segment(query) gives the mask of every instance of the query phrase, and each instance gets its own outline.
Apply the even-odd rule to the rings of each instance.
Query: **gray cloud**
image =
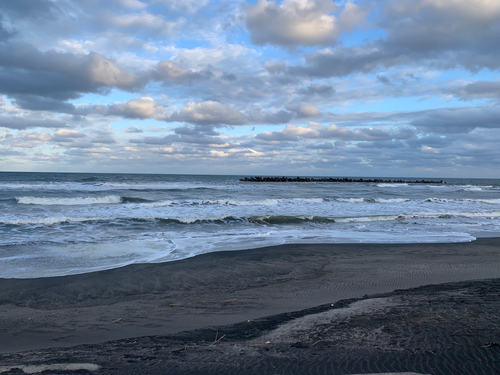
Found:
[[[76,107],[72,104],[64,102],[50,98],[45,98],[28,94],[20,94],[15,96],[14,104],[24,109],[35,110],[41,110],[58,111],[66,113],[75,111]]]
[[[96,130],[98,131],[94,131],[94,135],[95,135],[91,140],[92,143],[101,144],[115,144],[116,142],[114,138],[112,133],[108,131]]]
[[[200,125],[242,125],[248,122],[248,118],[235,108],[229,105],[224,105],[214,101],[207,101],[198,103],[191,102],[179,111],[171,113],[167,118],[168,121],[187,122]]]
[[[455,96],[465,101],[469,100],[482,99],[489,99],[500,100],[500,82],[496,81],[478,81],[466,84],[462,86],[455,88],[442,90],[446,93],[450,93]]]
[[[446,108],[433,110],[423,111],[417,114],[414,119],[410,121],[410,124],[416,127],[432,133],[444,134],[467,133],[477,128],[500,128],[500,107],[466,107],[464,108]]]
[[[25,118],[13,116],[0,116],[0,127],[18,130],[22,130],[32,128],[65,128],[67,125],[63,122],[56,120],[45,120]]]
[[[135,74],[118,66],[114,61],[92,52],[87,55],[75,55],[50,51],[44,53],[39,51],[31,45],[23,44],[7,44],[0,47],[0,92],[10,95],[28,94],[60,100],[74,99],[80,97],[83,93],[100,92],[113,88],[117,88],[127,91],[134,91],[148,82],[145,74]]]
[[[143,130],[138,128],[138,127],[133,126],[128,128],[125,131],[125,132],[130,133],[136,134],[138,133],[142,133],[145,131]]]
[[[35,1],[31,0],[2,0],[0,3],[0,10],[16,18],[23,18],[27,17],[36,18],[51,16],[57,11],[59,10],[53,1],[45,0],[39,0]]]
[[[306,146],[310,149],[323,150],[329,150],[334,149],[334,145],[330,142],[324,142],[324,143],[312,145]]]
[[[125,103],[119,103],[111,105],[107,110],[107,114],[112,115],[116,115],[121,116],[126,118],[143,119],[152,118],[160,120],[165,119],[164,107],[156,103],[153,98],[147,97],[142,97],[138,99],[133,99]]]
[[[331,85],[321,84],[312,84],[308,86],[309,87],[299,89],[297,93],[308,96],[314,96],[316,95],[322,97],[330,97],[334,95],[335,94],[335,90]]]
[[[1,13],[0,15],[0,43],[4,42],[11,38],[11,37],[15,35],[15,32],[9,31],[4,27],[3,22],[3,17]]]
[[[214,126],[200,125],[184,125],[174,129],[175,134],[151,137],[151,136],[138,139],[133,139],[129,140],[130,143],[163,146],[169,146],[175,143],[188,143],[202,145],[222,145],[226,143],[219,137],[220,133],[214,130]]]
[[[73,142],[73,140],[81,138],[85,138],[85,134],[82,133],[76,130],[70,129],[61,129],[56,132],[52,137],[50,141],[58,143],[69,142]]]
[[[258,116],[253,116],[253,120],[258,123],[259,122],[269,124],[281,124],[289,122],[293,117],[293,114],[289,112],[284,110],[279,110],[281,111],[271,112],[267,112]]]
[[[207,126],[196,125],[194,126],[181,126],[174,129],[174,133],[181,135],[198,135],[200,134],[214,136],[218,136],[222,133],[215,131],[213,127]]]
[[[235,74],[231,73],[224,72],[221,78],[221,79],[225,81],[232,82],[237,81],[237,76]]]
[[[300,103],[287,106],[287,109],[296,113],[297,118],[311,118],[319,116],[322,113],[313,105],[308,103],[302,102]]]
[[[266,61],[264,65],[265,69],[270,73],[272,74],[285,73],[287,69],[286,64],[283,62],[272,63],[267,61]]]
[[[151,73],[152,77],[156,80],[166,83],[187,84],[202,80],[206,80],[210,79],[213,75],[213,73],[209,71],[197,72],[181,67],[173,62],[169,60],[165,60],[158,63],[156,67]]]
[[[407,127],[403,127],[396,130],[388,130],[369,127],[365,128],[361,128],[351,129],[334,125],[325,126],[317,123],[311,122],[308,127],[304,127],[292,125],[287,125],[284,130],[272,132],[264,132],[257,135],[257,139],[269,141],[279,141],[283,140],[290,141],[297,141],[302,138],[309,139],[334,139],[346,141],[376,141],[398,139],[410,139],[415,137],[415,132],[411,129]]]
[[[338,8],[331,0],[316,0],[288,1],[278,5],[274,1],[260,0],[254,5],[245,8],[246,18],[246,25],[251,35],[252,43],[259,45],[271,44],[292,49],[300,45],[309,46],[319,45],[324,46],[333,45],[343,30],[350,30],[355,24],[359,23],[364,13],[362,9],[352,3],[347,3],[337,19],[332,13]]]
[[[220,145],[225,144],[225,141],[217,137],[212,136],[201,133],[184,134],[176,134],[163,136],[153,137],[145,137],[141,139],[134,139],[129,141],[129,142],[137,144],[156,145],[169,146],[175,143],[186,143],[202,145]]]
[[[500,68],[500,40],[497,36],[500,31],[499,22],[500,10],[496,4],[485,0],[474,2],[475,9],[471,8],[471,2],[460,0],[447,2],[420,0],[386,1],[381,18],[377,21],[379,26],[385,29],[388,34],[387,38],[368,42],[363,45],[354,47],[346,47],[339,45],[334,48],[309,54],[306,58],[306,64],[288,67],[288,73],[316,77],[341,77],[356,73],[370,73],[378,69],[404,65],[425,64],[430,67],[441,69],[452,69],[462,67],[475,72],[483,68],[494,70]]]

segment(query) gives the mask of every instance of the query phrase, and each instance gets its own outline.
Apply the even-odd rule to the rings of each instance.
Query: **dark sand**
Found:
[[[449,244],[376,245],[370,244],[326,245],[290,245],[243,251],[212,253],[172,263],[133,265],[113,270],[62,277],[24,280],[0,279],[0,351],[7,354],[0,355],[0,373],[43,373],[162,374],[308,374],[361,374],[397,371],[427,374],[500,374],[500,280],[500,242],[499,238],[484,238],[471,243]],[[392,291],[423,286],[427,286],[405,291]]]

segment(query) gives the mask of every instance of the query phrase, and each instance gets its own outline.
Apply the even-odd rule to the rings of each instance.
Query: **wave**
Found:
[[[107,189],[126,190],[178,190],[201,189],[216,189],[227,188],[227,186],[221,185],[208,185],[204,184],[182,183],[174,183],[166,182],[164,183],[149,183],[143,184],[135,183],[106,183],[96,184],[96,186]]]
[[[148,199],[134,197],[130,197],[122,196],[121,199],[122,203],[145,203],[154,202]]]
[[[220,199],[218,200],[209,200],[195,201],[191,201],[191,204],[212,205],[222,205],[243,206],[271,206],[279,204],[280,200],[276,199],[268,199],[248,201],[231,199]]]
[[[113,195],[109,196],[99,197],[86,197],[64,198],[51,198],[25,197],[15,197],[16,201],[20,204],[31,205],[43,205],[47,206],[54,205],[80,205],[103,204],[116,204],[122,202],[122,197]]]
[[[464,191],[481,191],[488,190],[494,187],[492,186],[479,186],[467,185],[465,186],[464,187]]]
[[[390,199],[378,198],[365,197],[363,198],[337,198],[336,201],[343,203],[403,203],[412,201],[412,199],[406,198],[394,198]],[[437,198],[433,197],[420,200],[416,200],[416,202],[435,203],[458,203],[462,202],[481,203],[496,204],[500,204],[500,198],[494,199],[473,199],[465,198],[457,199]]]
[[[230,222],[237,222],[270,225],[312,223],[353,223],[387,221],[397,221],[423,219],[447,219],[459,217],[466,218],[500,218],[500,211],[470,212],[450,211],[452,212],[420,212],[411,214],[389,215],[381,215],[346,217],[334,217],[301,215],[297,216],[275,215],[271,215],[240,217],[232,216],[190,217],[154,217],[150,216],[138,217],[69,217],[59,216],[59,217],[12,219],[0,219],[0,224],[9,225],[53,225],[67,223],[104,222],[117,222],[121,221],[125,224],[128,222],[157,222],[167,224],[171,223],[182,224],[191,224],[214,223],[224,224]]]
[[[378,186],[376,187],[396,187],[409,186],[409,184],[405,183],[380,183],[376,185]]]
[[[424,200],[425,202],[440,203],[461,202],[475,202],[493,204],[500,204],[500,199],[470,199],[466,198],[460,199],[456,199],[436,198],[428,198]]]
[[[149,183],[144,184],[134,183],[108,183],[104,182],[92,183],[90,181],[85,183],[75,182],[30,183],[21,184],[19,183],[0,183],[0,191],[5,190],[18,190],[51,191],[97,191],[120,190],[132,190],[136,191],[159,190],[178,190],[201,189],[228,189],[234,187],[234,185],[218,185],[187,183],[172,183],[168,182],[162,183]]]
[[[402,203],[410,201],[412,199],[400,198],[387,199],[379,198],[337,198],[339,199],[335,199],[339,202],[348,203]]]
[[[335,223],[336,219],[331,217],[313,216],[296,216],[274,215],[269,215],[267,216],[253,216],[248,218],[247,221],[252,223],[263,224],[291,224],[308,222],[325,223]]]
[[[97,178],[95,177],[87,177],[89,178],[85,178],[80,181],[89,182],[97,181]]]
[[[123,198],[123,203],[139,203],[139,207],[158,207],[174,205],[177,206],[208,206],[212,205],[231,206],[274,206],[282,204],[295,204],[300,202],[313,203],[322,203],[328,200],[321,198],[303,198],[281,199],[244,200],[232,199],[216,199],[194,200],[171,200],[154,202],[150,201],[142,202],[131,199]]]
[[[251,200],[224,199],[214,200],[190,201],[186,201],[194,205],[198,204],[203,205],[221,205],[244,206],[274,206],[280,204],[284,204],[301,202],[312,203],[323,203],[325,200],[322,198],[294,198],[290,199],[273,199]]]

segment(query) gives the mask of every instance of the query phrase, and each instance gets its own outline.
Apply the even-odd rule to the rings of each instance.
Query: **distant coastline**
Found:
[[[288,177],[261,177],[257,176],[255,177],[247,177],[240,179],[240,181],[249,182],[344,182],[353,183],[351,182],[360,183],[386,183],[427,184],[447,184],[442,180],[438,181],[432,180],[401,180],[367,179],[359,178],[361,179],[343,178],[304,178],[298,177],[294,178]]]

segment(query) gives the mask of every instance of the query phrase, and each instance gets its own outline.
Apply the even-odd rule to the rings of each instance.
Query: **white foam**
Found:
[[[376,185],[379,187],[396,187],[409,186],[409,184],[405,183],[381,183]]]
[[[51,183],[38,183],[30,184],[8,183],[0,183],[0,190],[14,190],[57,191],[97,191],[120,190],[173,190],[204,189],[226,189],[235,188],[235,185],[214,185],[206,184],[184,183],[169,183],[171,182],[142,184],[136,183],[90,183],[68,182],[55,182]]]
[[[374,200],[378,203],[402,203],[410,201],[410,199],[400,198],[386,199],[380,198],[378,198]]]
[[[425,199],[425,202],[442,203],[451,203],[470,202],[476,202],[492,204],[500,204],[500,199],[456,199],[436,198],[429,198]]]
[[[199,189],[208,188],[213,189],[217,189],[226,188],[229,186],[219,185],[200,184],[188,183],[173,183],[169,182],[159,183],[150,183],[146,184],[132,183],[113,183],[105,182],[107,183],[96,184],[102,188],[113,189],[126,190],[130,189],[137,190],[178,190]]]
[[[151,202],[145,203],[137,203],[139,204],[132,203],[129,205],[134,205],[142,207],[163,207],[170,206],[175,202],[168,200],[166,201]]]
[[[339,198],[335,200],[339,201],[337,202],[350,203],[363,203],[365,202],[365,198]]]
[[[102,220],[102,218],[96,217],[68,217],[60,216],[58,217],[35,218],[15,219],[0,219],[0,224],[13,225],[46,225],[48,226],[68,222],[86,222],[91,221]]]
[[[16,199],[19,204],[34,205],[79,205],[104,204],[116,204],[122,202],[122,197],[113,195],[112,196],[96,197],[86,197],[64,198],[53,198],[25,197],[17,197]]]
[[[454,232],[426,233],[400,233],[329,230],[312,230],[306,231],[293,229],[289,230],[259,231],[231,229],[223,233],[199,232],[176,232],[156,233],[157,238],[144,238],[121,242],[87,244],[83,243],[60,246],[42,245],[37,250],[36,256],[31,259],[21,259],[5,258],[6,262],[0,259],[0,276],[8,278],[23,278],[56,276],[89,272],[120,267],[128,264],[150,262],[156,263],[188,258],[199,254],[219,251],[240,250],[285,244],[314,243],[413,243],[470,242],[476,238],[466,233]],[[40,256],[48,261],[40,263]]]
[[[214,204],[223,205],[244,206],[271,206],[279,204],[280,200],[276,199],[253,200],[249,201],[242,200],[228,199],[221,199],[217,200],[213,200],[193,201],[189,201],[193,204]]]
[[[338,202],[349,203],[402,203],[410,201],[410,199],[400,198],[385,199],[381,198],[340,198],[336,199]]]
[[[434,213],[423,212],[419,212],[405,217],[417,218],[421,217],[422,218],[442,218],[447,216],[452,217],[465,217],[469,218],[482,217],[500,217],[500,211],[494,211],[472,212],[450,211],[446,212]]]
[[[392,221],[406,218],[402,215],[373,215],[375,216],[371,216],[349,217],[344,217],[334,218],[335,222],[352,223],[372,222],[377,221]]]
[[[490,189],[494,186],[480,186],[466,185],[464,188],[465,191],[483,191],[489,189]]]

